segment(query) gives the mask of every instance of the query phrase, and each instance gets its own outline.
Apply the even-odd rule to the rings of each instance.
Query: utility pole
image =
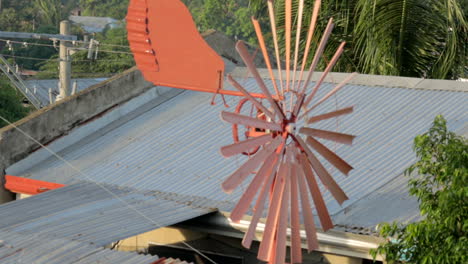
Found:
[[[59,48],[60,56],[60,66],[59,74],[60,84],[60,91],[57,97],[57,101],[64,99],[70,95],[71,79],[71,62],[69,54],[69,50],[70,46],[69,42],[62,40],[60,43],[60,50]],[[61,21],[60,26],[60,35],[66,35],[66,36],[70,35],[70,21]]]

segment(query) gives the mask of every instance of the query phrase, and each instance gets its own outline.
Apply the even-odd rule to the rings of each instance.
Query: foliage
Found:
[[[37,21],[37,13],[34,9],[29,0],[2,0],[2,9],[0,13],[0,25],[2,31],[32,31],[35,29]]]
[[[22,101],[24,97],[17,92],[9,83],[5,77],[0,77],[0,115],[9,121],[14,122],[24,117],[29,113],[31,109],[22,105]],[[5,126],[8,124],[2,120],[0,120],[0,128]]]
[[[63,19],[67,17],[68,12],[64,10],[62,10],[62,1],[60,0],[34,0],[33,4],[34,6],[40,13],[41,20],[42,24],[47,25],[52,25],[58,28],[59,28],[60,22]]]
[[[435,78],[449,78],[461,75],[463,71],[459,66],[467,64],[468,54],[466,50],[468,27],[461,8],[457,0],[378,0],[360,0],[357,5],[356,11],[358,15],[355,31],[356,56],[360,57],[359,65],[363,72],[374,74],[417,76]]]
[[[132,56],[128,54],[129,50],[118,46],[128,46],[128,42],[125,28],[117,28],[113,29],[109,29],[103,33],[96,34],[96,38],[100,43],[99,48],[103,52],[98,52],[98,56],[96,60],[93,53],[93,59],[88,59],[88,51],[79,51],[72,55],[72,76],[76,78],[81,77],[89,77],[109,75],[121,72],[134,66],[135,64]],[[56,54],[51,60],[44,63],[40,68],[41,72],[36,76],[39,78],[58,78],[58,58]],[[117,53],[108,52],[106,51],[112,51]],[[110,46],[108,44],[117,46]]]
[[[212,29],[222,32],[231,37],[241,39],[251,43],[256,43],[256,41],[254,29],[251,23],[251,17],[252,13],[248,6],[248,0],[202,0],[184,0],[185,3],[191,11],[195,22],[201,32]]]
[[[468,140],[448,131],[445,119],[441,116],[437,116],[429,132],[416,137],[414,143],[414,149],[419,159],[416,163],[407,170],[408,175],[416,174],[421,176],[409,180],[410,194],[417,197],[420,203],[420,210],[424,220],[404,226],[396,224],[383,224],[380,230],[381,236],[394,238],[371,252],[375,257],[377,253],[385,255],[388,263],[432,263],[436,264],[468,263]]]
[[[335,28],[319,68],[323,69],[326,63],[333,55],[340,42],[346,41],[347,45],[343,57],[335,67],[334,71],[357,71],[370,74],[393,75],[430,78],[453,79],[466,75],[464,68],[468,66],[468,38],[467,7],[462,5],[458,0],[347,0],[343,1],[331,0],[323,0],[318,25],[313,43],[318,43],[329,18],[333,16],[335,23]],[[309,24],[315,0],[305,0],[305,5],[303,28],[301,32],[304,40]],[[284,28],[284,10],[285,0],[276,0],[275,4],[278,28]],[[257,11],[258,15],[263,17],[267,16],[266,1],[262,0],[249,0]],[[296,30],[298,0],[294,0],[293,5],[293,35]],[[301,51],[306,47],[303,40]],[[279,30],[280,35],[285,31]]]
[[[83,9],[82,14],[86,16],[111,17],[117,19],[124,19],[126,15],[129,2],[129,0],[79,0],[79,6]]]

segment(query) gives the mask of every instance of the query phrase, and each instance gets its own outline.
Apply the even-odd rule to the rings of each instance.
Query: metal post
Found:
[[[53,93],[51,88],[50,87],[48,91],[49,97],[49,104],[53,104],[54,103],[53,98]]]
[[[63,41],[63,39],[60,43],[60,71],[59,75],[60,83],[60,92],[57,97],[57,101],[61,100],[69,96],[71,89],[70,90],[71,84],[71,61],[68,53],[70,45],[68,41]],[[60,24],[60,35],[70,35],[70,21],[62,21]]]
[[[75,81],[73,82],[72,95],[76,94],[78,83],[77,85],[77,81]]]

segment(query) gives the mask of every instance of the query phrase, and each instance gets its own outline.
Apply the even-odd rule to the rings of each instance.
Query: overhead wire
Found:
[[[58,58],[50,58],[48,59],[31,57],[19,56],[7,54],[0,54],[0,56],[15,58],[29,60],[47,61],[54,62],[58,62],[61,60]],[[77,62],[120,62],[123,60],[121,59],[117,60],[117,59],[108,60],[104,59],[92,60],[94,59],[84,60],[76,60],[72,58],[71,61],[72,63]]]
[[[5,39],[0,39],[0,41],[6,42],[14,44],[19,44],[24,46],[26,45],[37,46],[48,47],[57,48],[57,45],[46,44],[40,43],[27,42],[13,41]],[[132,54],[134,53],[125,51],[105,50],[101,50],[100,48],[99,52],[110,53],[119,54],[123,54],[134,55]],[[88,50],[88,48],[82,47],[69,47],[70,49],[79,50]],[[102,45],[101,43],[98,45]]]
[[[100,188],[118,200],[122,203],[128,208],[136,213],[153,224],[159,227],[165,226],[161,224],[155,220],[149,217],[132,205],[120,197],[111,190],[102,184],[93,180],[91,176],[76,167],[67,160],[59,155],[54,151],[40,142],[23,130],[17,126],[1,115],[0,114],[0,119],[2,120],[28,138],[37,144],[55,157],[59,160],[65,163],[70,168],[83,176],[89,181],[95,184]],[[186,242],[182,241],[183,244],[209,261],[214,264],[218,264],[216,262]]]

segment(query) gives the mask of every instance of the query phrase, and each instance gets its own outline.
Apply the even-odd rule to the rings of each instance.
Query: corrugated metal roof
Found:
[[[54,101],[59,92],[58,86],[59,80],[57,79],[52,79],[48,80],[34,80],[24,81],[30,90],[28,91],[34,93],[35,90],[35,96],[41,101],[42,105],[46,106],[50,104],[49,95],[49,89],[52,89]],[[106,80],[108,78],[89,78],[87,79],[72,79],[71,83],[73,84],[76,80],[77,86],[77,93],[91,86],[99,83]]]
[[[89,175],[92,181],[131,187],[142,190],[156,190],[184,195],[195,195],[216,201],[212,206],[220,207],[225,202],[235,201],[246,187],[240,188],[231,195],[227,195],[221,191],[220,183],[243,162],[243,158],[224,159],[219,153],[219,147],[232,143],[231,129],[230,125],[222,122],[219,117],[220,110],[227,110],[221,105],[213,106],[209,104],[212,95],[188,91],[105,134],[96,136],[92,141],[78,143],[59,153]],[[412,149],[413,137],[427,131],[436,115],[443,114],[448,121],[450,129],[457,131],[463,130],[468,121],[468,112],[466,108],[468,93],[461,92],[348,85],[336,97],[320,106],[316,113],[328,112],[344,106],[355,105],[356,109],[354,114],[340,119],[320,122],[320,128],[345,132],[358,135],[353,147],[327,144],[356,168],[347,178],[332,170],[337,181],[350,198],[341,208],[328,193],[324,195],[331,213],[335,214],[369,194],[375,191],[403,172],[415,159]],[[9,171],[10,174],[43,180],[69,184],[81,181],[83,177],[55,158],[50,158],[44,162],[26,170]],[[238,102],[238,98],[228,96],[227,101],[232,111]],[[255,80],[249,79],[244,82],[249,90],[256,90]],[[319,91],[318,99],[330,90],[333,86],[329,84]]]
[[[200,198],[192,197],[185,197],[175,194],[150,191],[138,191],[130,188],[126,188],[104,184],[100,186],[93,183],[82,182],[39,195],[0,206],[0,231],[51,238],[61,238],[88,243],[98,246],[104,246],[116,241],[183,221],[215,211],[205,206],[211,202]]]
[[[43,264],[86,263],[126,263],[130,264],[141,263],[149,264],[159,260],[157,256],[142,255],[131,253],[114,251],[82,242],[60,238],[49,238],[39,237],[29,234],[20,234],[13,232],[8,232],[0,231],[0,262],[6,264],[28,263]]]
[[[114,19],[110,17],[104,17],[84,16],[69,16],[69,18],[73,23],[78,24],[88,33],[95,33],[102,32],[109,26],[110,28],[114,28],[118,27],[119,23],[119,20]]]
[[[377,234],[376,226],[380,223],[385,222],[389,223],[395,221],[402,223],[409,223],[421,219],[418,208],[419,205],[417,200],[409,195],[408,190],[408,177],[401,175],[392,180],[380,188],[364,197],[357,202],[347,207],[333,217],[334,222],[336,226],[335,228],[343,231],[362,234]]]

